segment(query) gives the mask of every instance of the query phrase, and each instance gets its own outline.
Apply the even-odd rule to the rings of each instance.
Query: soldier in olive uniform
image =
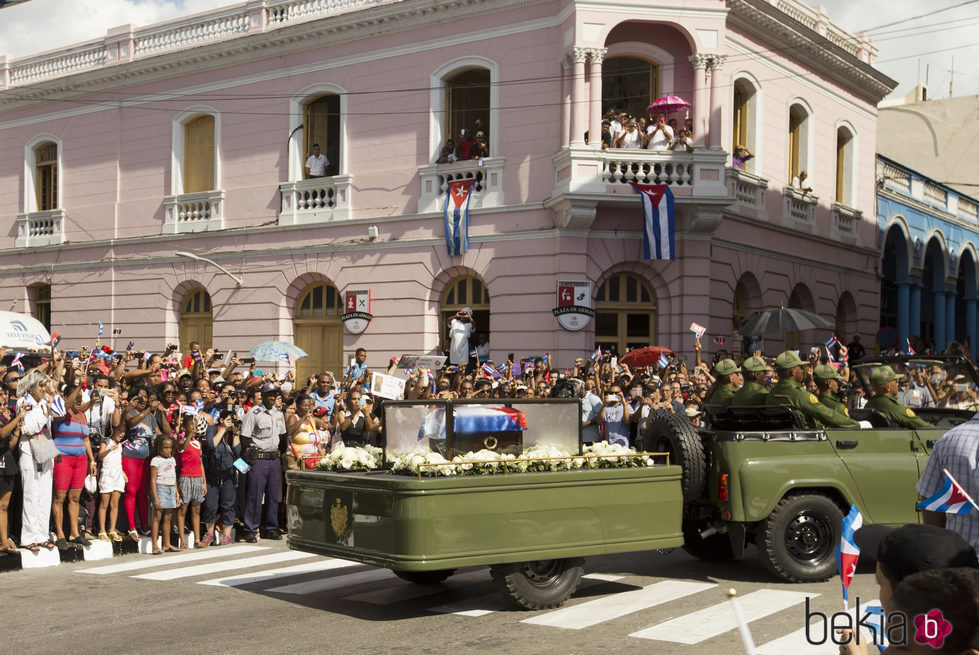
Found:
[[[813,376],[820,393],[818,397],[820,403],[826,406],[838,414],[848,417],[850,416],[847,408],[838,398],[839,385],[840,375],[833,366],[826,364],[814,367]]]
[[[776,358],[776,367],[778,371],[779,381],[768,395],[766,404],[787,406],[797,410],[805,419],[807,428],[811,428],[827,426],[849,428],[860,427],[859,423],[843,415],[838,414],[820,403],[819,399],[804,388],[801,383],[805,378],[804,368],[809,362],[803,361],[794,351],[785,351]]]
[[[716,380],[716,388],[710,400],[710,406],[715,407],[727,407],[731,405],[734,396],[743,380],[739,369],[734,361],[730,359],[722,359],[716,365],[714,369],[714,373]]]
[[[743,377],[745,381],[743,386],[734,396],[731,405],[735,407],[752,407],[765,406],[769,391],[764,385],[766,376],[771,370],[762,357],[754,356],[745,360],[742,366]]]
[[[874,409],[889,418],[895,427],[914,428],[929,428],[934,426],[915,415],[914,411],[900,403],[897,399],[899,380],[906,376],[895,373],[890,366],[885,365],[875,368],[870,375],[870,380],[876,395],[866,404],[867,408]]]

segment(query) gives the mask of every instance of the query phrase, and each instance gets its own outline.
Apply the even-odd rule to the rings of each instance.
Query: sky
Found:
[[[831,21],[851,32],[869,31],[879,49],[877,68],[900,83],[891,97],[899,97],[909,92],[919,81],[928,83],[930,99],[949,98],[949,82],[955,97],[979,94],[979,40],[969,39],[979,24],[979,0],[935,0],[923,3],[919,0],[821,0]],[[127,24],[143,26],[228,5],[227,0],[100,0],[96,2],[79,2],[75,0],[30,0],[0,10],[0,53],[15,58],[55,49],[104,36],[108,29]]]

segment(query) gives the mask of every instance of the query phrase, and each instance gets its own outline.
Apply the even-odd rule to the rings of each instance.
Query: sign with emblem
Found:
[[[371,309],[371,295],[370,290],[351,290],[344,293],[344,312],[340,317],[346,329],[353,334],[360,334],[365,331],[372,318]]]
[[[327,506],[323,512],[326,516],[325,534],[327,541],[342,545],[353,546],[353,517],[352,513],[353,501],[353,496],[350,492],[338,490],[332,490],[326,493]]]
[[[570,331],[579,331],[587,327],[590,321],[595,315],[592,303],[591,282],[578,280],[557,280],[557,306],[552,311],[561,326]]]

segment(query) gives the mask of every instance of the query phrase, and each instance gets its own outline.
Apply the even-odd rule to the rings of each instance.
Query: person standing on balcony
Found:
[[[797,177],[793,177],[791,186],[795,189],[801,191],[803,195],[813,192],[812,191],[811,183],[808,178],[808,174],[806,170],[802,170]]]
[[[622,148],[628,148],[641,149],[643,146],[643,138],[638,128],[637,122],[631,118],[624,130],[619,132],[615,143],[615,147]]]
[[[312,149],[312,153],[305,162],[305,174],[307,179],[321,178],[326,176],[326,168],[330,163],[327,157],[321,153],[319,144],[313,144]]]
[[[754,154],[744,145],[740,144],[736,145],[732,154],[732,163],[733,167],[739,170],[743,170],[747,161],[754,158]]]
[[[445,146],[442,149],[440,155],[436,161],[437,164],[442,164],[453,163],[457,161],[455,153],[455,144],[452,139],[448,139]]]
[[[464,129],[460,129],[460,140],[456,148],[456,157],[458,161],[466,161],[472,159],[474,150],[476,149],[477,143],[473,137],[470,130]]]
[[[647,133],[644,140],[646,149],[661,151],[667,150],[674,140],[674,132],[666,122],[666,118],[664,114],[659,114],[655,124],[647,128]]]

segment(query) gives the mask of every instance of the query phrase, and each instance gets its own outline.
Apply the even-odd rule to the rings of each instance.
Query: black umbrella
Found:
[[[804,310],[791,308],[778,308],[759,312],[751,316],[743,325],[740,332],[747,336],[755,336],[769,334],[780,334],[788,332],[815,329],[831,329],[834,325],[817,315]]]

